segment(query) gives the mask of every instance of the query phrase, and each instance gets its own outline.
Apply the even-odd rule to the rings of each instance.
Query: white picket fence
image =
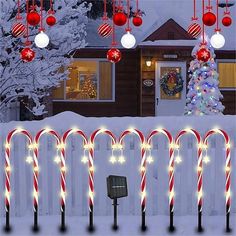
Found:
[[[123,199],[119,199],[119,214],[128,215],[139,215],[140,213],[140,144],[138,137],[131,135],[125,139],[125,149],[124,154],[126,161],[123,165],[119,164],[112,165],[109,161],[111,154],[111,141],[109,137],[100,135],[96,140],[95,153],[95,215],[112,215],[112,209],[111,200],[107,197],[106,182],[106,177],[112,174],[123,175],[127,177],[128,183],[128,197]],[[181,148],[180,154],[183,160],[181,164],[176,167],[175,176],[175,215],[197,214],[197,174],[196,170],[197,162],[197,146],[195,138],[191,135],[187,135],[181,139]],[[80,161],[84,151],[81,137],[73,136],[68,139],[66,150],[67,155],[66,164],[68,168],[66,180],[67,182],[66,215],[88,215],[88,167]],[[225,162],[225,146],[223,138],[219,136],[210,137],[208,153],[211,160],[209,164],[204,166],[204,176],[203,187],[204,191],[203,214],[212,215],[225,214],[225,174],[224,170]],[[16,135],[12,144],[12,149],[11,160],[12,168],[11,187],[12,191],[11,202],[11,215],[20,216],[28,214],[32,214],[33,186],[32,168],[24,159],[29,155],[25,136]],[[154,164],[148,165],[147,176],[147,215],[153,215],[161,214],[169,215],[168,196],[168,143],[166,139],[163,135],[158,135],[153,140],[152,156],[154,157]],[[56,154],[56,144],[54,138],[49,136],[44,136],[41,140],[39,150],[39,163],[40,167],[39,178],[39,214],[44,215],[59,214],[60,210],[59,200],[60,184],[60,175],[58,165],[53,161]],[[4,145],[7,132],[10,128],[14,129],[17,125],[13,123],[5,129],[3,123],[1,126],[0,143],[1,141],[0,176],[0,192],[3,193],[1,197],[0,212],[1,217],[5,214],[4,203],[4,184],[5,180],[4,169]],[[236,179],[236,150],[234,144],[231,149],[232,167],[232,206],[231,208],[232,212],[236,212],[236,187],[235,183]],[[232,129],[226,128],[231,139],[231,143],[236,144],[236,125]],[[117,137],[128,127],[123,125],[118,127],[114,125],[115,133]],[[175,136],[179,130],[175,125],[175,120],[173,120],[173,127],[169,127],[169,131]],[[90,127],[85,123],[84,133],[90,134],[95,123]],[[64,123],[57,132],[61,134],[66,131]],[[21,127],[27,128],[31,122],[21,123]],[[143,133],[147,136],[151,129],[142,129]],[[207,131],[204,126],[199,132],[203,135]],[[34,136],[37,130],[34,129],[31,131]],[[83,129],[83,122],[80,122],[80,128]],[[147,118],[147,123],[150,122]]]

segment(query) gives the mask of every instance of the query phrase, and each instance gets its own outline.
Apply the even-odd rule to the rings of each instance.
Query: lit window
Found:
[[[235,89],[236,87],[236,63],[232,62],[219,62],[218,64],[219,82],[220,80],[219,87],[222,88],[230,88]]]
[[[72,63],[68,68],[69,71],[68,80],[62,82],[60,87],[54,89],[53,94],[53,100],[61,100],[94,101],[110,101],[114,100],[114,78],[113,74],[114,70],[114,65],[106,60],[95,60],[91,59],[86,60],[77,60]]]

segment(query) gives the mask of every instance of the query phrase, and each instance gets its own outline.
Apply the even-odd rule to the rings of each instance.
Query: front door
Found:
[[[155,112],[156,116],[176,116],[183,115],[186,102],[186,62],[170,62],[164,61],[166,62],[156,62],[156,87]],[[183,82],[183,88],[181,92],[175,93],[176,86],[178,83],[177,75],[178,76],[181,75]],[[166,78],[161,82],[166,81],[162,86],[160,82],[162,78]]]

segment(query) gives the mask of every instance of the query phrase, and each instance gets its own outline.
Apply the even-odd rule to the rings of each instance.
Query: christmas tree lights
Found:
[[[216,64],[214,60],[215,57],[214,50],[211,45],[207,44],[205,46],[209,51],[211,55],[209,60],[205,62],[201,61],[197,59],[197,53],[202,45],[197,44],[193,49],[192,56],[196,58],[192,62],[191,60],[189,72],[190,81],[188,85],[188,91],[186,100],[185,115],[215,115],[222,114],[224,107],[220,101],[223,97],[218,87],[219,85],[218,73],[216,71]]]

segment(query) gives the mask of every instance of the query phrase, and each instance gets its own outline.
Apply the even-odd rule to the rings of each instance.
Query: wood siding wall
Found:
[[[115,65],[115,102],[71,102],[67,101],[63,102],[55,101],[53,103],[53,114],[57,114],[66,110],[72,111],[84,116],[90,116],[101,117],[105,116],[109,117],[114,116],[140,116],[140,54],[140,50],[121,50],[122,54],[122,60]],[[80,58],[106,58],[106,54],[107,50],[103,49],[83,49],[77,51],[75,57]]]
[[[192,59],[191,55],[192,47],[170,47],[161,46],[157,47],[145,47],[134,50],[122,50],[122,59],[115,67],[115,102],[74,102],[64,101],[66,102],[56,101],[53,102],[53,115],[67,110],[75,112],[84,116],[92,116],[101,117],[105,116],[109,117],[116,116],[155,116],[155,61],[186,61],[186,66],[188,71],[190,62]],[[222,91],[224,98],[222,102],[226,108],[223,114],[236,114],[236,91]],[[107,50],[103,49],[82,49],[76,53],[75,57],[80,58],[105,58]],[[235,59],[235,51],[216,51],[216,59]],[[177,54],[179,59],[164,59],[163,54]],[[149,79],[153,80],[153,85],[149,88],[142,83],[145,79]],[[152,66],[148,68],[145,64],[146,59],[152,58]],[[187,84],[189,80],[187,75]]]

